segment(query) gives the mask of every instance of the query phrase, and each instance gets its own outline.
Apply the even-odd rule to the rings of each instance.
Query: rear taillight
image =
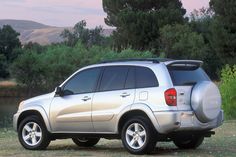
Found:
[[[177,104],[177,93],[175,89],[173,88],[166,90],[165,93],[165,100],[167,105],[172,106],[176,106]]]

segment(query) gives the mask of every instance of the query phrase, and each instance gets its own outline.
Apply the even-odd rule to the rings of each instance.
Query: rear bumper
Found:
[[[219,127],[223,123],[224,119],[224,114],[222,109],[220,112],[220,113],[216,119],[207,123],[203,123],[198,120],[193,111],[181,111],[161,112],[154,112],[155,117],[159,126],[158,128],[159,128],[158,132],[161,133],[169,133],[175,131],[185,131],[204,130],[208,130]]]

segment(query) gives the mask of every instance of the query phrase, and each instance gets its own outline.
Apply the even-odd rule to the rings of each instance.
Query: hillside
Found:
[[[30,42],[34,42],[38,43],[42,45],[47,45],[53,43],[58,43],[63,41],[63,40],[60,36],[61,32],[65,29],[70,29],[73,27],[55,27],[42,24],[37,22],[24,20],[0,20],[0,27],[2,27],[4,25],[11,25],[16,31],[20,33],[20,37],[19,38],[22,44],[24,44]],[[113,30],[111,29],[105,29],[103,33],[101,33],[105,36],[109,36],[112,34]]]
[[[66,28],[52,27],[47,27],[49,28],[34,29],[28,30],[24,30],[20,32],[20,39],[23,44],[27,43],[32,42],[38,43],[42,45],[47,45],[53,43],[58,43],[63,41],[63,40],[60,36],[61,32]]]
[[[24,20],[11,20],[5,19],[7,20],[3,19],[5,20],[0,20],[0,27],[2,27],[4,25],[11,25],[17,32],[21,32],[25,30],[41,29],[42,28],[47,28],[51,27],[37,22]]]

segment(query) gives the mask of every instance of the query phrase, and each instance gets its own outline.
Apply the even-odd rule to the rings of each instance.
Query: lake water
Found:
[[[16,114],[18,107],[18,106],[21,101],[25,99],[23,98],[19,98],[9,97],[5,98],[7,97],[0,97],[0,128],[11,127],[12,127],[12,118],[15,112]]]

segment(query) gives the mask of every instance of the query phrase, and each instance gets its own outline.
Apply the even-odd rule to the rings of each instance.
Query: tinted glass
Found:
[[[64,87],[64,89],[65,95],[75,94],[88,93],[93,92],[95,90],[98,78],[101,70],[99,69],[101,68],[93,68],[95,69],[91,69],[83,71],[74,76],[73,78],[68,81]]]
[[[125,84],[127,75],[128,73],[128,67],[106,67],[104,70],[104,71],[100,86],[100,91],[104,91],[117,90],[124,89]]]
[[[169,69],[169,72],[172,79],[173,84],[177,86],[186,85],[193,85],[197,83],[197,82],[204,81],[208,81],[210,80],[206,73],[204,72],[202,68],[198,68],[193,70],[189,70],[183,69],[184,70],[178,69]]]
[[[158,86],[158,82],[156,77],[152,70],[148,68],[142,67],[137,67],[136,70],[136,87],[139,88],[155,87]]]
[[[130,67],[129,70],[126,81],[125,85],[125,89],[131,89],[135,88],[135,68],[134,67]]]

